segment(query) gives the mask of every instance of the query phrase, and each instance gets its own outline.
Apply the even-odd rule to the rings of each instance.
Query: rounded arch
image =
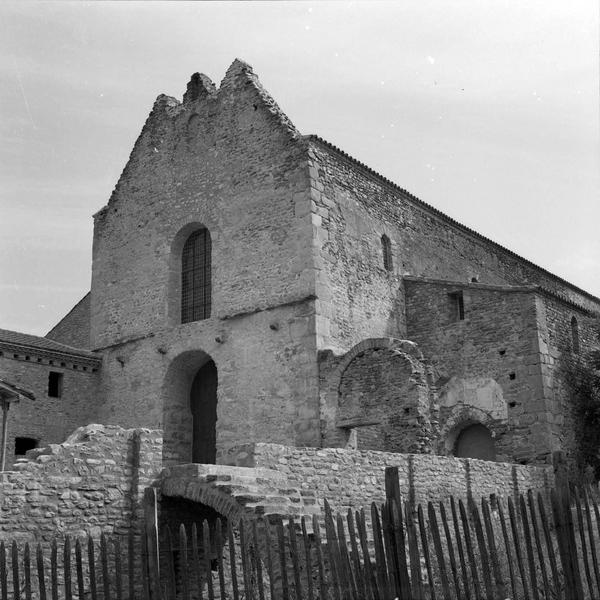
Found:
[[[179,325],[182,321],[182,296],[183,290],[182,261],[186,244],[196,232],[206,231],[210,247],[209,268],[209,275],[212,275],[212,255],[213,235],[210,227],[208,223],[197,221],[192,221],[180,227],[173,237],[170,245],[168,266],[169,265],[167,297],[167,316],[168,324],[172,326]],[[210,297],[212,300],[212,282],[211,280],[210,291]]]
[[[344,372],[352,361],[360,354],[369,349],[392,349],[397,350],[418,361],[423,360],[423,356],[415,343],[408,340],[402,340],[395,338],[369,338],[360,342],[354,346],[345,354],[333,373],[334,384],[338,390]]]
[[[190,398],[193,386],[198,374],[207,366],[212,363],[216,372],[218,372],[218,366],[211,356],[201,349],[183,351],[172,360],[165,375],[161,389],[163,436],[163,461],[164,465],[192,462],[192,455],[194,439],[194,417]],[[218,409],[218,389],[215,389],[215,402]]]
[[[449,440],[452,444],[452,455],[458,458],[471,458],[491,461],[495,461],[497,456],[494,438],[489,428],[479,422],[466,421],[462,423],[454,432]]]
[[[431,450],[432,434],[431,412],[433,400],[432,391],[429,385],[430,375],[419,349],[413,342],[391,338],[370,338],[359,343],[341,358],[330,374],[327,405],[322,405],[322,415],[324,426],[324,441],[334,445],[356,445],[360,448],[396,452],[427,452]]]

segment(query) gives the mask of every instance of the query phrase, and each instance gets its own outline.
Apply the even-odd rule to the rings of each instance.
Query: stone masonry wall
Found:
[[[577,414],[577,409],[565,376],[565,370],[579,362],[593,364],[594,354],[600,350],[599,317],[585,312],[556,298],[546,295],[540,297],[538,310],[543,317],[544,325],[540,332],[540,345],[542,356],[542,369],[545,392],[549,400],[549,409],[552,428],[554,449],[561,451],[567,463],[572,464],[576,459],[578,440],[582,427],[581,416]],[[573,316],[577,321],[579,345],[579,353],[574,350],[571,322]]]
[[[321,425],[322,445],[397,452],[428,453],[432,451],[437,437],[437,409],[432,387],[432,373],[415,344],[409,341],[390,338],[375,338],[362,341],[342,356],[335,356],[331,351],[322,352],[319,357],[321,408]]]
[[[7,454],[7,467],[11,464],[14,458],[14,447],[15,437],[26,437],[35,439],[39,445],[62,443],[75,428],[96,421],[97,398],[99,377],[98,368],[61,358],[37,357],[24,352],[15,359],[13,354],[2,351],[0,355],[0,377],[34,393],[35,400],[25,399],[11,405],[8,415]],[[51,371],[63,374],[61,397],[49,397],[48,392],[48,378]]]
[[[449,282],[412,280],[407,278],[405,282],[407,310],[408,335],[435,366],[440,405],[440,452],[452,453],[455,438],[462,428],[473,423],[483,423],[494,435],[498,460],[509,462],[545,462],[550,459],[551,451],[547,401],[542,384],[540,349],[537,336],[538,326],[535,295],[532,289],[488,286],[480,284],[456,284]],[[452,304],[455,292],[463,293],[464,319],[460,320]]]
[[[90,314],[91,294],[88,292],[73,308],[70,312],[57,323],[48,333],[46,337],[61,343],[78,348],[88,349],[91,347],[90,340]]]
[[[217,442],[219,460],[225,461],[228,448],[235,443],[262,440],[318,445],[318,390],[315,339],[314,276],[310,243],[312,228],[305,142],[261,86],[249,66],[235,60],[218,89],[204,75],[194,75],[182,102],[163,96],[159,97],[107,206],[95,216],[92,287],[92,346],[105,352],[101,387],[105,400],[100,416],[102,422],[165,428],[165,459],[177,462],[189,460],[189,383],[200,366],[212,357],[218,369]],[[203,225],[209,229],[212,241],[212,313],[206,320],[180,324],[181,252],[188,235]]]
[[[309,351],[312,316],[312,302],[258,312],[241,318],[222,321],[210,319],[184,325],[106,350],[103,366],[103,383],[106,400],[100,408],[98,419],[104,423],[165,429],[164,459],[166,464],[191,461],[191,425],[190,392],[192,381],[197,371],[209,357],[214,360],[218,373],[217,406],[217,462],[228,464],[228,449],[238,444],[259,441],[282,443],[293,440],[300,444],[317,445],[319,438],[318,414],[309,401],[317,396],[315,358]]]
[[[160,432],[143,429],[126,429],[96,425],[90,425],[78,429],[62,444],[34,450],[16,464],[15,470],[5,473],[0,484],[0,539],[8,540],[49,542],[56,537],[106,533],[125,534],[141,515],[141,501],[144,489],[155,481],[161,470],[162,437]]]
[[[357,436],[356,444],[358,449],[378,450],[390,452],[406,452],[417,443],[418,430],[410,426],[418,415],[418,396],[413,393],[415,384],[411,380],[412,369],[410,363],[388,349],[375,348],[366,350],[352,361],[345,371],[340,382],[338,408],[338,419],[372,423],[354,428]]]
[[[475,276],[481,283],[503,285],[538,284],[564,295],[577,303],[599,310],[598,300],[461,226],[426,205],[329,145],[311,137],[309,153],[309,170],[311,177],[312,211],[317,223],[314,242],[315,261],[320,270],[317,281],[317,324],[319,349],[330,348],[340,355],[364,338],[386,336],[405,338],[404,308],[400,277],[405,274],[416,276],[468,282]],[[383,270],[381,237],[384,233],[390,238],[394,264],[392,273]]]
[[[405,498],[418,502],[447,500],[450,495],[464,499],[470,494],[476,499],[494,494],[504,497],[531,489],[547,492],[554,482],[553,469],[549,466],[526,466],[469,459],[460,459],[430,455],[413,455],[328,448],[295,448],[271,444],[256,444],[239,454],[246,465],[274,469],[286,474],[291,484],[302,490],[312,490],[321,503],[326,498],[335,510],[344,511],[350,508],[368,507],[372,501],[381,502],[385,500],[385,466],[395,466],[399,468],[401,492]]]
[[[315,293],[309,243],[312,225],[309,205],[305,142],[262,87],[248,65],[235,60],[218,90],[206,76],[194,76],[182,101],[160,95],[134,147],[129,160],[107,205],[95,215],[92,285],[92,347],[102,347],[180,323],[180,253],[186,238],[201,225],[209,229],[212,241],[212,317],[223,319],[305,299]]]

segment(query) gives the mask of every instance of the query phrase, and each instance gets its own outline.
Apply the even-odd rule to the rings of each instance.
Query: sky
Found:
[[[236,56],[251,64],[264,86],[303,134],[316,133],[455,219],[574,284],[600,297],[600,242],[599,9],[596,0],[452,0],[404,0],[396,2],[4,2],[0,10],[0,327],[44,336],[90,288],[93,216],[108,200],[156,96],[162,93],[181,98],[192,72],[204,72],[218,84]]]

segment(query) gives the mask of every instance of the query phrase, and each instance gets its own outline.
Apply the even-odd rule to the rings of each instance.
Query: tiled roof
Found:
[[[68,355],[78,356],[100,360],[98,355],[87,350],[73,347],[63,344],[47,338],[4,329],[0,329],[0,345],[20,346],[25,348],[36,349]]]
[[[20,387],[5,380],[0,379],[0,396],[3,392],[10,397],[23,397],[34,401],[35,397],[34,394],[30,391]]]

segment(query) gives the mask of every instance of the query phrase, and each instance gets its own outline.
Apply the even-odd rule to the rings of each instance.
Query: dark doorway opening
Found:
[[[481,424],[473,424],[463,429],[458,436],[455,443],[454,456],[462,458],[472,458],[484,460],[495,461],[496,457],[495,445],[489,429]]]
[[[206,464],[216,464],[216,432],[217,410],[217,389],[218,381],[216,364],[211,360],[200,368],[193,380],[190,397],[190,403],[193,422],[192,445],[192,462]]]
[[[35,449],[38,445],[38,440],[34,438],[26,437],[15,437],[15,455],[20,456],[25,455],[28,450]]]

